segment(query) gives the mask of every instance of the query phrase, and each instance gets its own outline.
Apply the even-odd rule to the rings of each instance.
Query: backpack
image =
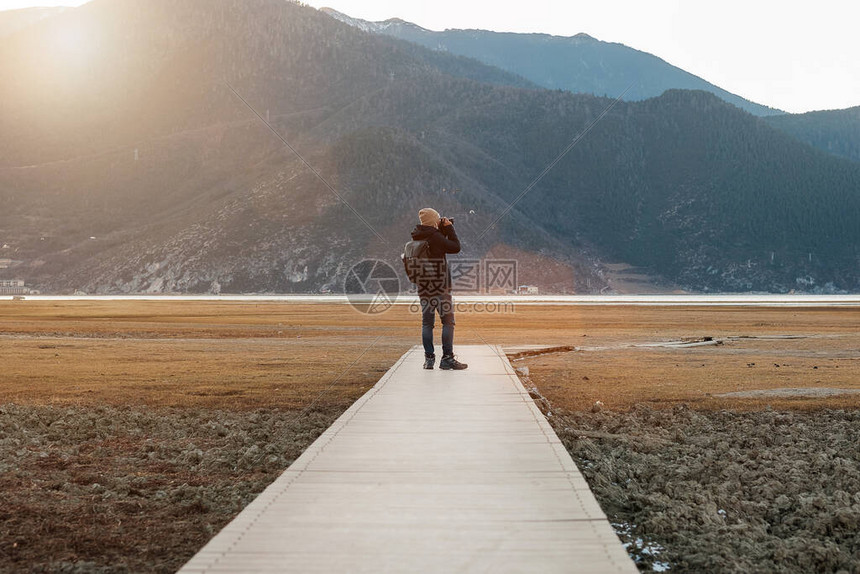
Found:
[[[415,240],[405,243],[404,251],[401,256],[407,276],[412,283],[416,284],[423,278],[432,277],[435,272],[435,268],[433,262],[430,258],[430,246],[428,241],[424,240]]]

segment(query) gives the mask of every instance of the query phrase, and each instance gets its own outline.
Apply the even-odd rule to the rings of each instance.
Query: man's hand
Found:
[[[440,227],[444,227],[452,225],[452,222],[446,217],[442,217],[440,221]]]

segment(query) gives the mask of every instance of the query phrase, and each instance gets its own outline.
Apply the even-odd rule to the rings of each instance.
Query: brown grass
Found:
[[[0,401],[33,404],[109,404],[247,409],[262,408],[301,408],[323,391],[326,405],[346,406],[368,389],[409,346],[391,332],[379,333],[362,323],[363,317],[346,306],[330,307],[203,303],[45,303],[0,303],[0,364],[4,365],[0,386]]]
[[[570,410],[590,409],[599,400],[609,409],[627,409],[638,403],[647,403],[654,407],[666,407],[683,402],[704,410],[729,409],[756,410],[765,407],[799,409],[824,408],[855,408],[860,406],[860,395],[848,395],[823,398],[743,399],[719,398],[719,394],[738,391],[783,388],[839,388],[860,389],[860,311],[853,309],[622,308],[601,309],[593,307],[579,311],[580,334],[565,339],[552,339],[551,343],[575,345],[576,351],[523,359],[514,363],[529,366],[531,380],[555,407]],[[724,342],[720,345],[684,348],[667,348],[645,345],[711,336]],[[794,339],[772,338],[781,336],[803,337]]]
[[[345,305],[211,302],[64,302],[0,301],[0,403],[184,406],[238,409],[273,407],[299,408],[324,391],[323,403],[338,407],[350,403],[367,390],[402,353],[419,341],[419,318],[406,307],[396,307],[381,315],[364,315]],[[823,407],[858,406],[858,397],[779,400],[716,399],[713,395],[731,391],[785,387],[831,387],[860,388],[860,309],[802,309],[705,307],[547,306],[520,305],[508,313],[458,313],[456,343],[475,344],[574,346],[578,351],[525,359],[533,381],[555,405],[570,409],[589,408],[598,399],[610,408],[627,408],[640,401],[662,406],[687,401],[698,408]],[[633,346],[703,336],[718,338],[805,335],[804,339],[735,339],[718,346],[681,349]]]

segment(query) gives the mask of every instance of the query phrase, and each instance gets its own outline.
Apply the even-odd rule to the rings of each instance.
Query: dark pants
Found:
[[[443,356],[453,355],[453,341],[455,321],[452,297],[448,294],[434,296],[420,297],[422,313],[422,341],[426,357],[436,356],[433,340],[433,332],[435,320],[435,313],[439,314],[442,324],[442,350]]]

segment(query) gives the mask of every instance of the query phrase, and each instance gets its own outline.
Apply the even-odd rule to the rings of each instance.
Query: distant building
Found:
[[[536,286],[524,285],[520,285],[518,288],[517,293],[521,295],[539,295],[539,288]]]
[[[12,259],[0,259],[0,269],[5,269],[10,267],[12,263]]]
[[[0,279],[0,295],[22,295],[29,294],[30,290],[25,287],[25,283],[23,280],[15,279]]]

